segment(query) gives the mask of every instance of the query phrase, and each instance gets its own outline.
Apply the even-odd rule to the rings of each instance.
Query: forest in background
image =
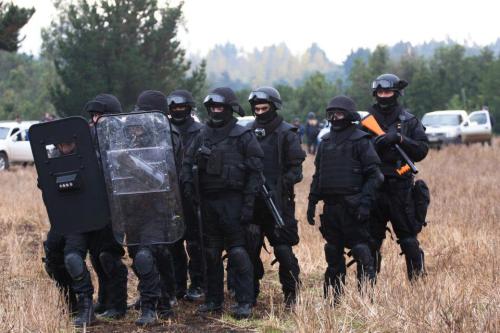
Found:
[[[332,62],[318,45],[314,44],[300,55],[293,54],[285,44],[273,45],[250,51],[239,49],[233,44],[217,45],[204,56],[194,55],[182,48],[177,38],[178,28],[183,16],[182,5],[160,8],[155,0],[126,0],[116,3],[81,1],[74,5],[61,1],[58,6],[59,16],[43,33],[42,53],[36,57],[16,52],[20,37],[16,35],[8,48],[2,47],[5,37],[0,30],[0,119],[39,119],[46,112],[64,116],[81,114],[81,110],[86,101],[102,91],[118,96],[127,112],[132,109],[137,95],[144,89],[156,89],[167,93],[176,88],[186,88],[194,92],[201,115],[204,111],[201,101],[209,88],[224,85],[236,90],[243,106],[249,111],[246,99],[251,88],[260,85],[273,85],[280,91],[284,102],[283,114],[288,121],[296,117],[304,119],[308,112],[315,112],[321,118],[328,100],[339,94],[347,94],[355,100],[359,110],[366,110],[373,101],[370,88],[371,81],[381,73],[393,72],[410,83],[401,102],[419,117],[429,111],[447,109],[477,110],[485,106],[500,120],[500,39],[488,46],[466,45],[450,40],[413,45],[405,41],[390,46],[380,45],[373,50],[361,48],[352,51],[341,65]],[[7,8],[0,6],[0,26],[4,31]],[[33,13],[26,9],[21,18],[26,22]],[[500,131],[498,122],[495,131]]]

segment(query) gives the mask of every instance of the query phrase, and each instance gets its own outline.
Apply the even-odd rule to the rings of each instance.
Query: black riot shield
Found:
[[[135,113],[104,116],[100,118],[97,124],[97,135],[103,170],[109,199],[113,230],[116,239],[123,245],[169,244],[179,240],[184,234],[184,221],[170,125],[168,118],[160,112],[139,112]]]
[[[38,182],[52,228],[55,232],[63,234],[80,233],[101,229],[110,221],[109,209],[104,180],[93,144],[88,123],[83,117],[70,117],[63,119],[34,125],[29,128],[30,143],[38,175]]]

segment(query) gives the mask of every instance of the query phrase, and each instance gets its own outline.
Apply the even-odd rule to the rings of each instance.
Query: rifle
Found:
[[[395,171],[400,175],[402,175],[406,173],[411,170],[414,174],[418,174],[418,169],[401,147],[397,144],[393,145],[407,164],[404,165]],[[382,135],[386,134],[382,129],[378,123],[373,115],[369,115],[362,119],[361,124],[372,132],[377,135]]]
[[[262,184],[260,190],[261,193],[267,206],[271,212],[276,223],[278,228],[281,228],[285,226],[285,224],[278,210],[271,193],[267,185],[266,184],[265,178],[263,173],[260,173]]]

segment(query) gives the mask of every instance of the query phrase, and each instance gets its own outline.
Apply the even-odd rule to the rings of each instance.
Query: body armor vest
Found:
[[[360,193],[363,183],[362,167],[360,161],[355,159],[354,152],[354,142],[349,139],[338,145],[331,139],[331,138],[327,138],[322,145],[320,165],[319,186],[321,193],[328,195],[348,195]]]
[[[263,162],[264,168],[263,172],[267,182],[274,187],[277,183],[281,173],[282,173],[280,159],[280,154],[278,150],[278,137],[279,133],[275,131],[268,135],[263,138],[258,140],[261,147],[264,153],[264,157]]]
[[[215,191],[223,189],[240,190],[244,189],[246,178],[246,172],[244,162],[244,157],[240,143],[240,136],[234,136],[230,135],[222,140],[212,145],[207,145],[204,139],[202,145],[198,150],[197,155],[198,164],[200,169],[200,183],[202,191]]]

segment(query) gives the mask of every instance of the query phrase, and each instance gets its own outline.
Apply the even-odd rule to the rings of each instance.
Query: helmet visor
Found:
[[[251,102],[254,100],[265,100],[269,101],[270,100],[270,96],[267,93],[259,91],[252,91],[249,96],[248,100]]]
[[[218,94],[210,94],[206,96],[203,103],[206,104],[227,104],[225,97]]]
[[[176,95],[172,95],[167,97],[167,103],[170,107],[173,104],[189,104],[189,102],[185,97]]]
[[[396,88],[393,82],[388,80],[382,79],[380,80],[376,80],[372,82],[372,88],[373,90],[380,89],[396,89]]]

